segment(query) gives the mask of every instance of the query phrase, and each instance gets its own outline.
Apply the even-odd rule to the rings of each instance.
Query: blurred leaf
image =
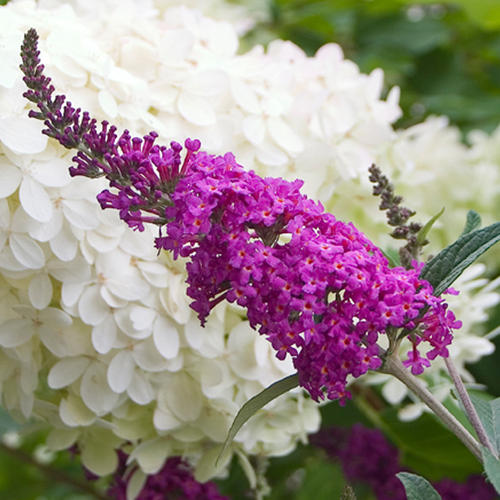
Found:
[[[402,463],[417,473],[424,476],[433,481],[446,477],[460,481],[465,479],[471,474],[481,472],[481,465],[460,441],[433,416],[426,413],[416,420],[409,422],[402,422],[397,415],[397,409],[388,409],[380,414],[383,430],[402,452]]]
[[[426,479],[417,475],[405,472],[401,472],[396,475],[403,484],[408,500],[441,500],[441,497],[438,493]]]
[[[325,460],[317,459],[307,462],[305,470],[304,479],[299,490],[295,494],[294,498],[297,500],[329,500],[341,497],[345,481],[339,468]]]
[[[16,431],[21,427],[21,424],[12,419],[12,417],[8,414],[6,410],[0,407],[0,436],[7,432]]]
[[[392,267],[396,267],[401,265],[399,253],[396,249],[392,248],[387,248],[386,250],[382,250],[382,251],[384,255],[387,259]]]
[[[500,461],[495,457],[492,454],[486,447],[482,447],[482,455],[486,474],[489,480],[492,484],[499,495],[500,493]]]
[[[398,15],[379,17],[372,17],[365,18],[359,23],[358,28],[357,38],[361,48],[365,50],[376,50],[381,47],[386,48],[398,47],[414,55],[421,54],[450,41],[450,32],[446,25],[437,19],[429,18],[425,18],[419,22],[413,22],[404,16]]]
[[[442,3],[460,6],[467,14],[470,19],[487,29],[496,29],[500,27],[500,5],[498,0],[450,0]],[[420,0],[419,3],[429,3],[436,4],[435,0]],[[414,0],[405,0],[405,3],[414,4]]]

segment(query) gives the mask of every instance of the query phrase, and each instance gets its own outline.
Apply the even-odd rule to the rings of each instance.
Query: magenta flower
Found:
[[[213,307],[225,299],[245,307],[250,325],[270,341],[279,360],[291,355],[301,383],[316,401],[325,397],[343,402],[349,395],[346,385],[350,376],[357,377],[382,365],[377,338],[400,328],[407,329],[414,347],[406,364],[417,374],[435,357],[448,355],[446,347],[452,340],[451,330],[460,326],[443,300],[433,296],[431,284],[419,278],[420,269],[391,268],[381,251],[351,224],[342,223],[300,192],[302,180],[290,182],[277,178],[263,178],[239,165],[231,153],[215,156],[199,151],[201,142],[189,139],[185,141],[186,155],[181,159],[181,146],[174,142],[168,148],[154,144],[158,135],[153,132],[143,138],[131,137],[126,130],[118,139],[115,128],[104,122],[99,131],[95,122],[60,96],[52,97],[53,89],[38,58],[36,31],[30,29],[23,45],[23,69],[28,90],[24,95],[39,106],[39,112],[31,111],[29,115],[45,121],[46,133],[67,147],[78,149],[71,175],[106,176],[113,191],[105,190],[97,197],[102,208],[117,208],[122,219],[133,229],[143,230],[146,222],[160,227],[156,247],[173,252],[174,257],[188,257],[188,295],[193,299],[192,306],[203,323]],[[424,341],[432,349],[425,359],[417,349]]]

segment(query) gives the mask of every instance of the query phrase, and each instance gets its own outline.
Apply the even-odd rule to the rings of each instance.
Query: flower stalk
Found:
[[[422,401],[426,404],[439,419],[449,428],[478,459],[482,464],[482,458],[480,445],[477,441],[470,433],[425,386],[419,379],[411,374],[403,365],[399,358],[395,355],[390,355],[385,359],[383,367],[379,371],[392,375],[402,382],[407,387]]]
[[[480,442],[483,445],[498,459],[497,453],[487,435],[483,425],[460,376],[456,367],[450,358],[446,358],[445,363],[448,371],[452,379],[466,414],[477,435]]]

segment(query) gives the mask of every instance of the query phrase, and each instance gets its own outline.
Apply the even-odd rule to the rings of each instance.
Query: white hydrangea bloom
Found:
[[[183,455],[200,464],[198,477],[210,478],[205,465],[215,456],[238,409],[247,399],[294,370],[289,362],[278,362],[267,342],[249,329],[238,309],[220,304],[202,329],[185,297],[185,265],[167,255],[157,256],[152,244],[154,229],[135,234],[111,211],[100,211],[94,197],[105,185],[99,181],[68,177],[66,170],[72,154],[40,134],[40,123],[26,118],[28,104],[19,96],[23,93],[18,54],[23,34],[30,26],[39,30],[42,59],[58,90],[99,119],[106,119],[139,135],[156,129],[162,143],[193,137],[201,138],[204,149],[216,153],[232,151],[243,165],[262,174],[304,179],[306,192],[363,225],[363,210],[373,213],[366,172],[370,162],[379,161],[392,172],[404,164],[390,160],[399,150],[424,191],[435,178],[444,185],[446,176],[435,177],[410,166],[422,148],[411,138],[436,134],[431,124],[409,132],[395,133],[391,125],[399,116],[398,89],[393,89],[386,100],[381,99],[383,76],[379,70],[365,76],[331,43],[310,58],[290,42],[274,41],[265,52],[261,46],[239,56],[238,35],[233,22],[220,21],[172,1],[90,0],[13,0],[0,9],[0,47],[3,53],[0,80],[0,289],[5,310],[0,327],[0,387],[3,405],[16,414],[43,418],[53,427],[47,444],[57,450],[79,443],[84,464],[97,474],[107,474],[117,465],[113,449],[128,441],[131,456],[147,474],[157,471],[169,455]],[[285,454],[319,426],[318,406],[296,391],[271,403],[243,428],[232,446],[238,452],[271,456]],[[480,356],[487,348],[472,336],[463,359]],[[188,5],[221,5],[220,16],[228,12],[222,2],[191,1]],[[463,148],[455,159],[460,162],[469,153]],[[457,138],[452,136],[453,151],[457,151]],[[426,150],[431,157],[436,153],[429,144]],[[367,231],[376,240],[377,232]]]

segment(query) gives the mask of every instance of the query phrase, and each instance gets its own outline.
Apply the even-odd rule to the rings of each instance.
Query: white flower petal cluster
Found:
[[[55,450],[79,444],[85,466],[99,475],[109,474],[117,464],[114,449],[126,443],[131,456],[147,474],[157,471],[169,455],[183,455],[202,465],[212,461],[238,409],[250,397],[293,371],[290,363],[277,361],[268,343],[251,330],[238,309],[220,304],[202,329],[185,298],[185,265],[153,250],[153,229],[136,234],[119,221],[116,213],[100,210],[94,196],[105,186],[100,181],[68,177],[67,170],[72,154],[40,134],[41,124],[26,118],[29,105],[24,101],[18,54],[23,34],[30,26],[39,30],[42,59],[58,90],[98,119],[106,119],[138,136],[156,129],[162,143],[196,136],[210,153],[234,152],[240,163],[260,174],[304,179],[306,191],[361,224],[374,214],[366,172],[371,162],[382,160],[382,166],[394,172],[404,164],[387,160],[399,150],[407,163],[418,157],[421,148],[391,126],[400,114],[397,88],[382,101],[383,73],[361,74],[355,64],[344,59],[340,48],[330,43],[311,58],[290,42],[274,41],[266,52],[259,46],[240,56],[234,10],[228,23],[168,0],[40,0],[13,0],[0,9],[0,49],[3,61],[0,76],[0,389],[3,406],[19,416],[44,418],[52,427],[47,444]],[[284,455],[320,425],[318,407],[298,391],[281,397],[259,412],[238,434],[233,449],[249,454]],[[434,178],[452,185],[444,174],[435,178],[419,165],[412,170],[425,191]],[[471,340],[465,349],[480,357],[482,340],[463,329]],[[226,12],[223,2],[193,2],[187,5],[221,4],[220,14]],[[456,161],[470,153],[461,148]],[[428,124],[420,135],[432,135]],[[375,240],[379,234],[366,231]]]

